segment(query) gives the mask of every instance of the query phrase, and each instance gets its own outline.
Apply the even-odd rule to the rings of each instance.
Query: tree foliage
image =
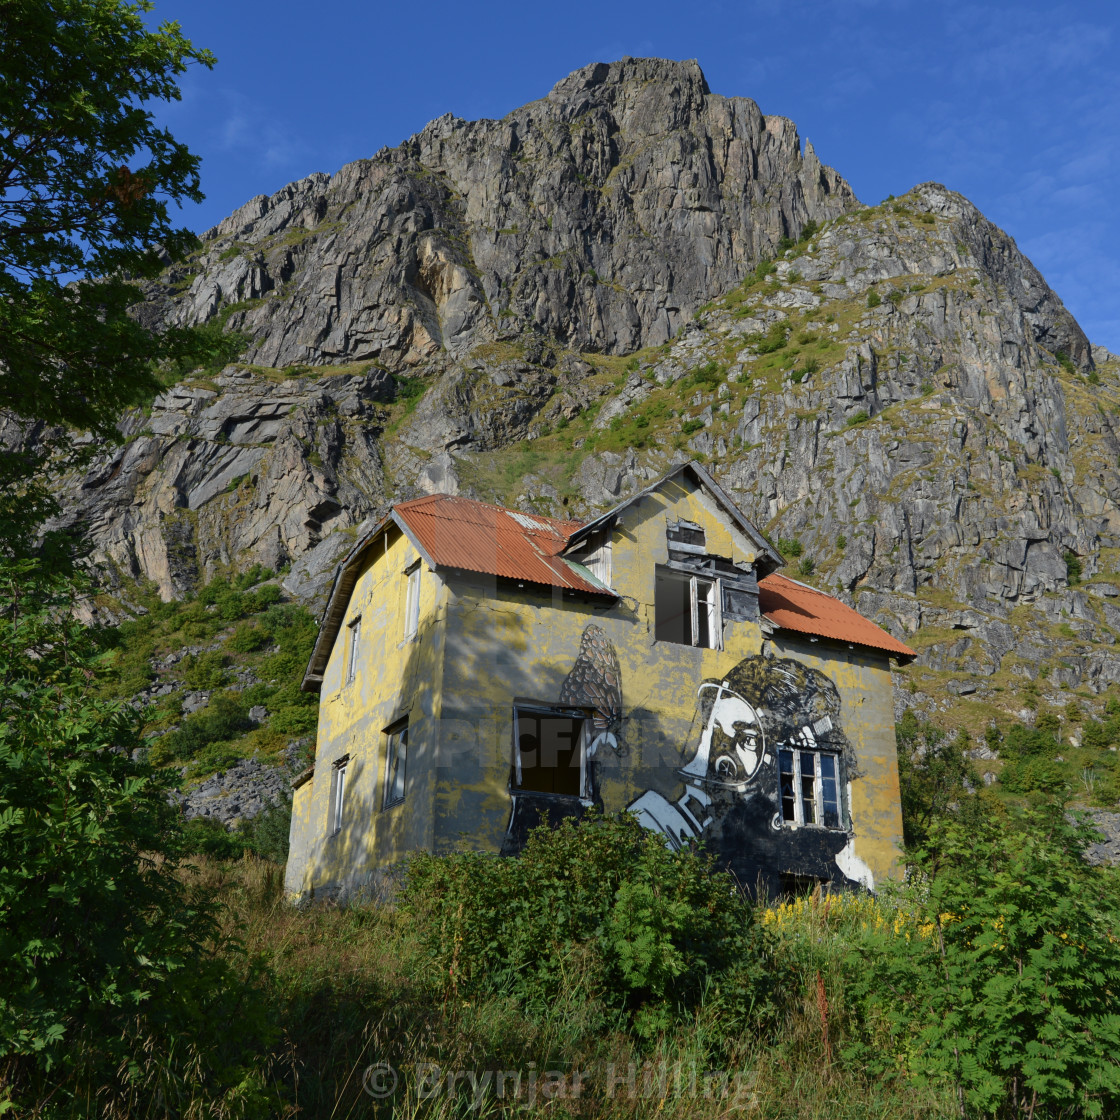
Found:
[[[767,982],[762,935],[753,925],[753,907],[725,873],[714,872],[706,859],[691,850],[673,851],[628,814],[617,818],[590,817],[578,825],[570,819],[554,830],[545,825],[534,830],[520,858],[506,859],[479,853],[439,856],[417,853],[410,860],[403,904],[426,939],[428,959],[458,994],[497,992],[512,994],[531,1013],[547,1013],[554,1000],[574,983],[631,1024],[639,1035],[654,1035],[683,1014],[686,1019],[705,998],[721,1000],[731,1025],[737,1013],[762,1006]]]
[[[157,390],[151,370],[153,360],[199,352],[216,344],[184,330],[153,334],[128,311],[142,297],[133,280],[153,274],[195,244],[192,233],[173,224],[169,205],[200,200],[198,158],[156,123],[149,104],[180,98],[176,81],[190,63],[213,66],[212,54],[194,47],[174,22],[149,31],[143,17],[153,6],[146,0],[0,0],[0,40],[4,45],[4,63],[0,70],[0,393],[7,408],[21,417],[90,430],[111,438],[119,411]]]
[[[224,1030],[209,1019],[245,991],[218,950],[230,951],[210,896],[184,882],[178,865],[185,845],[175,811],[168,805],[166,780],[132,754],[140,744],[135,711],[95,696],[97,646],[90,631],[73,619],[75,581],[28,561],[0,565],[0,1059],[6,1059],[0,1093],[31,1091],[50,1072],[55,1091],[82,1065],[102,1096],[124,1091],[135,1076],[134,1053],[141,1045],[164,1055],[157,1072],[158,1093],[194,1095],[190,1076],[174,1055],[197,1061],[222,1093],[224,1072],[214,1067],[216,1042]]]
[[[951,738],[931,723],[918,720],[911,710],[906,710],[896,727],[901,803],[905,843],[908,847],[924,843],[935,821],[972,804],[970,788],[977,781],[966,753],[969,744],[967,734],[963,732]]]

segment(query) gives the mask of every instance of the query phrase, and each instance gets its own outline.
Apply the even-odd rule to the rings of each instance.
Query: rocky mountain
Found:
[[[228,565],[289,566],[285,586],[312,604],[362,524],[394,499],[442,489],[578,516],[606,507],[687,456],[700,457],[791,559],[790,572],[839,594],[922,651],[919,663],[900,676],[900,701],[976,725],[1120,685],[1120,359],[1091,343],[1015,242],[951,189],[928,183],[876,206],[864,206],[785,119],[765,116],[751,100],[712,95],[697,64],[627,59],[586,67],[499,122],[441,118],[395,149],[254,199],[204,236],[201,250],[149,289],[141,313],[149,323],[215,323],[246,338],[242,362],[174,384],[147,411],[122,418],[125,442],[69,488],[67,517],[85,520],[123,595],[131,578],[152,578],[172,598]]]

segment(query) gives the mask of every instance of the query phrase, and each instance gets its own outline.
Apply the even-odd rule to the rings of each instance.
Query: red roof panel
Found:
[[[759,608],[767,618],[781,628],[811,635],[875,648],[897,657],[908,659],[918,656],[915,652],[881,628],[832,596],[778,574],[772,574],[759,581]]]
[[[582,569],[559,556],[571,535],[582,522],[563,521],[511,510],[461,497],[435,495],[394,505],[394,512],[413,535],[423,552],[437,565],[543,585],[602,595],[612,593]]]

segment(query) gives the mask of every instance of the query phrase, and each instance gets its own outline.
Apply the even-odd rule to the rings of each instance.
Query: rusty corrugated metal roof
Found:
[[[777,574],[772,574],[759,581],[759,606],[764,616],[781,628],[819,637],[875,648],[899,659],[910,660],[918,655],[914,651],[853,609],[833,597],[799,582]]]
[[[583,568],[559,556],[580,522],[551,519],[461,497],[434,495],[394,505],[394,513],[429,560],[438,566],[600,595],[613,595],[611,591]]]

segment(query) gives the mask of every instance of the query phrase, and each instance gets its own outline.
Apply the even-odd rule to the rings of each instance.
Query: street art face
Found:
[[[646,828],[661,834],[674,849],[702,841],[748,887],[760,886],[772,892],[788,888],[788,880],[872,886],[870,872],[854,854],[844,798],[844,783],[858,776],[854,752],[842,730],[840,694],[828,676],[793,659],[757,656],[741,660],[720,680],[702,680],[697,690],[697,736],[681,750],[682,764],[664,775],[650,774],[651,787],[626,806]],[[616,650],[600,627],[591,624],[583,632],[579,655],[560,688],[558,703],[590,711],[584,742],[589,775],[604,749],[619,749],[624,718],[621,672]],[[543,819],[541,806],[528,804],[515,793],[509,836],[514,851],[526,826]],[[549,818],[582,810],[549,806]]]
[[[789,880],[872,886],[869,870],[854,855],[844,804],[843,782],[856,776],[855,756],[842,729],[839,694],[834,684],[822,673],[791,659],[753,656],[738,663],[722,681],[704,680],[697,693],[700,733],[688,761],[675,772],[680,783],[675,796],[665,789],[649,788],[628,806],[644,826],[660,833],[674,849],[702,839],[750,887],[759,882],[769,890],[786,889]]]

